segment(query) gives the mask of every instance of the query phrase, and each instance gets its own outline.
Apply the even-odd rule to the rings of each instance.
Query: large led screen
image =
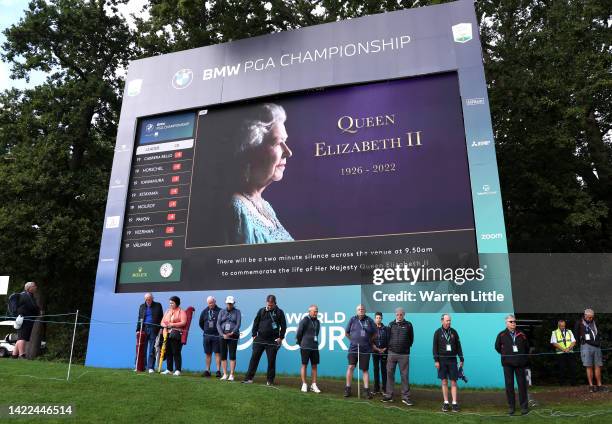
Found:
[[[468,164],[457,74],[451,73],[310,91],[140,119],[129,190],[117,289],[121,292],[151,290],[190,290],[331,285],[367,282],[374,268],[412,261],[416,254],[421,265],[450,253],[476,253],[476,243]]]

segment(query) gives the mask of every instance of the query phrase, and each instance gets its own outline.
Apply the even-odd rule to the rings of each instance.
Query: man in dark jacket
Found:
[[[395,310],[396,320],[390,323],[388,327],[389,331],[387,367],[387,384],[385,394],[381,402],[392,402],[394,387],[396,366],[399,364],[401,381],[401,390],[402,402],[409,407],[413,405],[410,394],[409,377],[409,356],[411,347],[414,341],[414,333],[412,324],[404,319],[405,313],[404,309],[400,307]]]
[[[296,334],[296,341],[300,347],[301,359],[301,375],[302,383],[301,392],[308,392],[308,386],[306,381],[307,367],[309,360],[311,364],[311,372],[312,378],[311,391],[317,393],[321,393],[316,383],[317,377],[317,367],[319,363],[319,347],[321,325],[318,319],[318,307],[312,304],[309,308],[308,315],[301,320],[298,326]]]
[[[210,372],[213,352],[215,354],[216,372],[216,377],[221,379],[220,365],[221,367],[220,348],[220,338],[217,329],[217,320],[221,309],[216,305],[216,299],[212,296],[208,296],[207,300],[207,306],[202,312],[199,319],[199,325],[203,332],[203,341],[205,356],[206,368],[202,375],[204,377],[211,377],[211,372]]]
[[[525,334],[516,329],[516,319],[514,315],[508,315],[506,318],[506,329],[498,334],[495,343],[495,349],[501,356],[501,362],[503,367],[504,373],[506,394],[509,407],[509,415],[513,415],[515,411],[515,402],[514,377],[516,377],[519,393],[519,401],[521,408],[521,415],[528,414],[528,402],[526,372],[529,361],[528,356],[529,350],[529,346],[527,338]]]
[[[13,359],[26,359],[25,350],[26,342],[29,342],[36,317],[40,314],[40,310],[33,295],[37,292],[37,286],[35,282],[27,282],[24,287],[24,291],[20,293],[17,305],[17,314],[25,319],[18,331],[18,339],[12,354]]]
[[[160,324],[163,317],[163,309],[160,303],[154,301],[152,293],[146,293],[144,296],[144,303],[140,305],[138,315],[137,334],[141,329],[145,334],[145,344],[147,351],[144,352],[145,357],[147,357],[147,368],[149,373],[154,373],[156,355],[155,352],[155,341],[160,329]]]
[[[457,381],[458,377],[457,356],[459,357],[460,365],[462,368],[464,360],[461,343],[457,331],[451,327],[451,318],[449,314],[443,314],[441,318],[442,325],[434,332],[433,343],[433,354],[435,367],[438,371],[438,377],[441,381],[444,402],[442,408],[442,412],[448,412],[451,408],[448,399],[448,381],[450,380],[451,384],[452,412],[459,412],[459,406],[457,400]]]
[[[267,385],[273,385],[275,376],[275,365],[277,353],[285,336],[287,324],[284,312],[276,305],[276,297],[273,295],[268,295],[266,299],[266,307],[262,308],[257,312],[252,329],[253,345],[251,357],[248,370],[243,383],[249,384],[253,382],[253,378],[256,372],[259,362],[265,350],[268,362],[267,375]]]
[[[374,340],[373,351],[372,355],[374,366],[374,393],[384,392],[386,388],[387,375],[386,372],[388,351],[387,353],[388,343],[388,329],[382,322],[383,316],[381,312],[376,312],[375,315],[376,334]]]

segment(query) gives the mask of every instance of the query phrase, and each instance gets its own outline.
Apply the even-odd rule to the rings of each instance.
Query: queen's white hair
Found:
[[[244,152],[261,144],[266,136],[270,131],[274,124],[285,122],[287,118],[285,110],[282,106],[272,103],[265,103],[258,107],[256,117],[248,119],[244,122],[243,136],[238,147],[238,152]]]

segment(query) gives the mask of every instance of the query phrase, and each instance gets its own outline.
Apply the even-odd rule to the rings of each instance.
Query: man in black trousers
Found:
[[[268,295],[266,299],[266,307],[260,309],[257,313],[254,321],[252,330],[253,342],[252,354],[245,379],[242,383],[248,384],[252,383],[262,355],[265,349],[268,362],[267,375],[267,385],[274,385],[276,356],[278,351],[285,336],[287,326],[284,312],[276,305],[276,297],[273,295]]]
[[[374,338],[373,351],[372,355],[374,366],[374,393],[384,393],[386,389],[387,373],[387,355],[389,332],[387,327],[382,323],[383,317],[382,312],[376,312],[375,314],[376,334]]]
[[[513,415],[515,411],[515,402],[514,377],[516,377],[519,393],[519,401],[521,408],[521,415],[526,415],[528,412],[528,404],[526,370],[528,365],[529,344],[526,335],[520,331],[516,330],[516,320],[514,315],[508,315],[506,318],[506,329],[498,334],[495,344],[495,349],[501,356],[501,361],[504,371],[506,395],[509,407],[509,415]]]

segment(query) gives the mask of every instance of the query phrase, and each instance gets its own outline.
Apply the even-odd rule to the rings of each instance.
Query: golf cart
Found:
[[[11,356],[16,344],[18,335],[15,333],[8,333],[4,338],[0,339],[0,358],[7,357]],[[0,327],[8,326],[13,327],[15,321],[0,321]],[[46,342],[41,340],[41,351],[44,351],[46,347]]]

